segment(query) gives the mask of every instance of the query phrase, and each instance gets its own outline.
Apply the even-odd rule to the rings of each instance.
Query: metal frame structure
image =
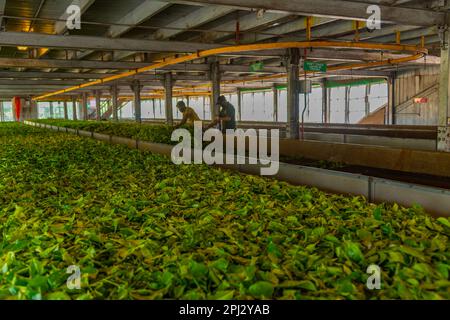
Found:
[[[86,111],[86,96],[96,89],[100,98],[109,95],[113,86],[117,86],[117,101],[112,101],[111,105],[117,105],[121,97],[132,97],[136,104],[151,93],[172,97],[183,92],[210,95],[213,101],[224,90],[236,90],[256,85],[253,80],[266,87],[294,81],[294,77],[286,77],[289,43],[309,43],[309,46],[296,47],[300,61],[295,61],[299,65],[306,59],[328,64],[328,72],[309,75],[319,83],[322,78],[343,77],[348,79],[372,77],[389,78],[389,98],[395,97],[395,77],[403,72],[433,64],[441,64],[439,119],[440,150],[450,149],[450,140],[448,95],[450,66],[448,20],[449,2],[440,0],[296,0],[284,1],[262,0],[141,0],[119,1],[85,0],[0,0],[0,87],[0,99],[8,100],[15,96],[40,98],[51,92],[62,92],[65,100],[76,98],[82,102],[82,110]],[[399,46],[424,47],[429,53],[416,61],[401,52],[387,52],[386,46],[392,43]],[[79,5],[81,14],[81,29],[69,30],[66,24],[68,17],[66,10],[72,4]],[[375,5],[379,8],[381,29],[372,29],[365,23],[370,16],[369,8]],[[336,45],[338,43],[366,43],[371,45],[356,51]],[[395,123],[395,106],[391,100],[386,118],[386,124]],[[161,80],[166,78],[171,73],[171,93],[167,92]],[[257,71],[249,69],[255,61],[265,66]],[[333,42],[331,47],[320,47],[315,44]],[[215,63],[218,70],[213,78],[211,66]],[[296,100],[291,98],[290,111],[295,109]],[[199,52],[214,54],[214,61]],[[324,117],[327,117],[327,102],[324,102]],[[289,95],[295,96],[297,92],[290,90]],[[298,120],[293,112],[293,124]],[[71,91],[64,91],[69,87],[76,88]]]

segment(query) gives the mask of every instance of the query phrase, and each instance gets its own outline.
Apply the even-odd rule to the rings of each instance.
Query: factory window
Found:
[[[365,103],[366,85],[350,87],[350,99],[349,103],[350,113],[350,123],[355,124],[362,120],[365,116]]]
[[[211,112],[211,100],[209,96],[205,96],[207,97],[204,97],[204,115],[203,119],[207,120],[211,120],[212,119]]]
[[[253,120],[252,118],[252,114],[254,110],[253,95],[252,93],[243,93],[242,96],[241,116],[241,121],[249,121]]]
[[[278,122],[287,122],[287,90],[285,89],[278,91]]]
[[[331,123],[345,123],[345,94],[346,88],[344,87],[339,87],[335,88],[331,89],[330,101],[330,105]]]
[[[142,100],[141,105],[142,103],[142,118],[145,119],[154,119],[155,117],[154,109],[153,106],[154,100],[152,99],[148,100]]]
[[[2,102],[3,106],[3,113],[0,117],[1,120],[7,122],[14,121],[14,119],[12,107],[12,102],[8,101],[4,101]]]
[[[73,115],[73,113],[74,105],[72,101],[68,102],[67,101],[68,115],[68,119],[70,120],[74,120]],[[77,107],[77,103],[75,103],[75,110],[78,110],[76,109]],[[77,114],[78,116],[78,111]]]
[[[386,82],[383,83],[371,85],[370,90],[369,98],[370,106],[370,112],[373,112],[382,107],[388,104],[388,86]]]
[[[238,108],[238,95],[236,94],[231,94],[226,96],[227,100],[234,106],[237,111]]]
[[[44,119],[51,118],[50,102],[38,102],[38,109],[39,119]]]
[[[305,123],[322,123],[322,89],[319,87],[314,87],[311,94],[307,94],[306,97],[307,107],[304,114],[304,119]],[[300,122],[302,119],[302,114],[304,109],[305,103],[305,98],[304,94],[300,94]]]
[[[134,118],[134,113],[133,102],[129,101],[125,102],[119,113],[121,119],[130,119]]]
[[[56,119],[64,119],[64,106],[63,102],[53,102],[53,118]]]
[[[242,94],[242,110],[241,121],[250,121],[269,122],[273,121],[274,117],[273,95],[273,91],[260,91],[256,92],[247,92]]]
[[[155,99],[155,118],[158,119],[164,119],[166,118],[165,111],[165,100],[161,99]]]
[[[264,96],[264,120],[261,121],[264,121],[273,122],[275,117],[274,115],[275,109],[274,111],[273,96],[273,91],[265,91],[267,92],[263,92]]]
[[[200,118],[200,119],[204,120],[205,118],[205,114],[204,97],[190,97],[189,100],[189,105],[197,114]]]

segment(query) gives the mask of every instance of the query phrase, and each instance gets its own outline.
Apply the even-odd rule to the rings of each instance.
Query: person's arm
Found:
[[[189,113],[185,112],[183,113],[183,117],[181,121],[178,125],[175,126],[176,129],[179,128],[185,124],[186,124],[188,116],[188,114]]]
[[[229,121],[231,120],[231,116],[230,118],[226,113],[225,110],[222,109],[222,110],[219,115],[211,124],[206,127],[206,130],[211,128],[215,126],[221,122],[224,121]]]
[[[218,117],[217,118],[210,123],[210,124],[205,127],[205,130],[207,130],[214,127],[218,124],[220,123],[221,119],[222,118]]]

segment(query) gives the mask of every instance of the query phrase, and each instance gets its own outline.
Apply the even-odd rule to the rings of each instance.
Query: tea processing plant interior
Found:
[[[450,169],[450,1],[440,0],[278,0],[0,0],[0,266],[0,299],[255,299],[449,299]],[[170,157],[176,144],[170,135],[180,126],[191,131],[194,119],[207,127],[239,129],[255,133],[280,151],[274,176],[262,176],[259,164],[174,164]],[[80,266],[80,288],[73,290],[64,281],[68,266]],[[381,288],[371,289],[366,270],[372,263],[380,267],[382,277]],[[276,132],[280,135],[264,139],[262,132]]]

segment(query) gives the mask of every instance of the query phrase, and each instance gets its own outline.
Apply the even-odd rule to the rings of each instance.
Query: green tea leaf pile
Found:
[[[35,122],[62,127],[81,130],[122,137],[136,139],[143,141],[172,145],[176,145],[178,142],[170,140],[175,127],[161,124],[137,124],[132,122],[82,121],[69,121],[57,119],[41,119],[32,121]],[[281,155],[281,161],[289,163],[299,163],[308,166],[332,170],[344,167],[345,165],[341,163],[329,161],[307,159],[303,157],[292,157]],[[192,126],[185,125],[182,128],[190,131],[193,136],[194,134],[194,130]],[[204,148],[210,143],[204,142]]]
[[[176,129],[172,126],[164,125],[143,125],[130,122],[114,122],[100,121],[102,122],[94,121],[70,121],[51,119],[44,119],[42,120],[32,120],[35,122],[43,123],[56,126],[88,131],[104,134],[113,135],[121,137],[137,139],[147,141],[172,145],[176,145],[178,142],[171,141],[172,132]],[[183,128],[190,130],[193,135],[193,127],[185,126]]]
[[[376,205],[367,203],[363,198],[332,195],[311,188],[290,186],[286,183],[233,173],[205,166],[175,166],[166,158],[67,134],[15,124],[0,124],[0,299],[450,299],[449,263],[450,253],[448,243],[450,223],[447,218],[433,219],[417,207],[408,209],[393,205]],[[373,264],[381,267],[381,290],[370,290],[366,287],[368,266]],[[68,290],[66,269],[73,264],[81,268],[81,290]]]

